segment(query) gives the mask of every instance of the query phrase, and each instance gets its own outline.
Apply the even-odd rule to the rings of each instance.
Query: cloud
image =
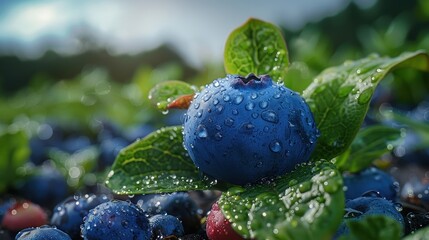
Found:
[[[91,31],[95,41],[100,46],[107,47],[112,53],[132,53],[153,48],[163,43],[169,43],[174,46],[194,65],[200,65],[202,61],[213,58],[217,60],[222,58],[224,42],[231,31],[251,17],[255,17],[294,28],[302,27],[307,21],[314,21],[338,11],[346,5],[349,1],[337,0],[321,0],[317,1],[303,0],[272,0],[268,2],[256,0],[240,0],[234,1],[220,0],[216,1],[200,0],[188,0],[176,1],[172,0],[140,1],[129,0],[119,1],[107,0],[103,1],[99,0],[87,1],[82,0],[66,1],[46,1],[41,0],[27,2],[9,8],[0,20],[0,42],[15,42],[22,51],[21,54],[41,54],[49,47],[61,52],[70,53],[83,50],[80,40],[81,31]],[[41,43],[41,39],[49,42],[50,46],[46,46]]]

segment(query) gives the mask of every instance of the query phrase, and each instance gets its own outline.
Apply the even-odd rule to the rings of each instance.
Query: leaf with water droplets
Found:
[[[351,220],[346,222],[350,230],[349,234],[341,236],[339,239],[342,240],[348,240],[371,239],[375,240],[379,239],[400,240],[403,230],[401,226],[398,221],[390,217],[382,215],[369,215],[357,220]]]
[[[108,187],[118,194],[137,194],[160,193],[195,190],[222,189],[222,184],[202,174],[196,167],[188,155],[182,144],[183,140],[181,125],[158,130],[144,138],[135,142],[122,150],[117,157],[107,178],[106,183]]]
[[[226,72],[230,74],[237,74],[245,76],[252,72],[256,75],[269,74],[274,81],[283,81],[287,68],[289,64],[288,55],[286,44],[279,28],[270,23],[255,19],[249,19],[246,23],[232,32],[228,38],[225,46],[224,57],[224,61]]]
[[[326,162],[315,162],[299,166],[292,172],[270,181],[244,188],[236,187],[231,188],[221,196],[219,203],[222,210],[236,231],[246,238],[261,239],[331,239],[342,219],[344,211],[344,194],[342,190],[342,179],[340,174],[333,164]]]
[[[368,167],[371,165],[373,161],[390,151],[401,143],[403,139],[403,135],[400,129],[379,125],[375,125],[360,130],[350,146],[344,153],[337,157],[335,163],[341,171],[356,172]]]
[[[423,51],[416,51],[418,52],[406,53],[394,58],[384,57],[373,55],[366,58],[355,61],[349,61],[342,65],[326,69],[320,75],[316,77],[312,84],[304,91],[303,96],[310,107],[314,116],[317,126],[321,133],[315,150],[313,153],[313,159],[330,159],[344,152],[349,146],[360,128],[369,106],[370,100],[378,83],[390,72],[395,69],[401,67],[408,67],[425,71],[429,71],[429,55]]]
[[[151,101],[159,110],[164,111],[169,108],[169,104],[185,95],[191,95],[196,92],[196,88],[189,84],[182,81],[171,80],[173,81],[167,81],[160,83],[156,85],[150,90],[149,94],[149,98]],[[179,103],[179,105],[184,106],[183,101]],[[185,102],[190,98],[185,98],[180,100],[185,100]]]

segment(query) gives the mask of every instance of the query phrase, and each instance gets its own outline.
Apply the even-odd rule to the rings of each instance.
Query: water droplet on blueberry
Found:
[[[269,146],[270,150],[273,152],[277,153],[281,151],[282,150],[282,146],[280,142],[277,140],[275,140],[271,142]]]
[[[270,110],[268,110],[261,113],[261,118],[266,121],[274,123],[278,123],[279,121],[279,119],[277,115],[274,111]]]
[[[197,129],[197,134],[198,138],[202,139],[207,138],[208,134],[208,133],[204,125],[199,125]]]

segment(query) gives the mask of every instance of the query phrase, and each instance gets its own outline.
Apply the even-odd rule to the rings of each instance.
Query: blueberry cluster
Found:
[[[52,122],[41,124],[36,134],[30,139],[31,155],[27,165],[21,169],[27,176],[11,187],[10,195],[0,196],[0,239],[26,239],[30,240],[47,239],[157,239],[186,237],[190,239],[200,239],[205,237],[201,220],[207,209],[203,210],[197,202],[208,201],[204,192],[191,194],[183,193],[124,196],[115,195],[101,183],[105,177],[105,172],[109,170],[120,150],[136,140],[144,137],[155,129],[148,125],[138,126],[127,129],[121,129],[115,124],[106,121],[97,123],[89,131],[71,126],[65,127]],[[92,155],[83,155],[89,148]]]
[[[15,235],[15,239],[25,240],[59,239],[57,240],[78,239],[92,240],[101,239],[152,239],[177,238],[182,237],[190,239],[202,239],[206,238],[201,226],[201,211],[194,200],[188,193],[175,193],[163,195],[151,195],[133,196],[140,199],[135,204],[129,199],[119,200],[119,196],[115,198],[109,195],[98,194],[75,196],[68,198],[56,206],[51,214],[34,203],[28,202],[16,202],[10,199],[1,204],[2,212],[2,226],[5,230],[0,233],[4,235],[1,239]]]

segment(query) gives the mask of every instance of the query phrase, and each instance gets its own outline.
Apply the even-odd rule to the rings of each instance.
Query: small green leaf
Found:
[[[353,141],[348,150],[341,155],[337,157],[335,163],[341,171],[357,172],[371,165],[373,161],[385,154],[400,144],[403,138],[400,129],[379,125],[371,126],[360,130]]]
[[[298,166],[296,170],[283,176],[263,184],[251,186],[247,188],[237,187],[231,188],[220,197],[219,204],[226,217],[232,224],[233,228],[245,238],[264,239],[331,239],[343,217],[344,201],[344,194],[342,190],[342,177],[333,164],[324,161]]]
[[[161,129],[136,142],[121,150],[107,178],[106,183],[109,188],[116,193],[121,194],[134,194],[163,193],[179,191],[215,189],[219,188],[217,181],[210,179],[199,171],[193,163],[183,145],[182,126],[175,126]]]
[[[28,158],[30,154],[30,150],[26,134],[22,130],[17,132],[6,132],[0,133],[0,193],[4,192],[7,188],[7,187],[15,182],[18,176],[17,171],[18,168],[24,165]]]
[[[327,69],[317,76],[311,85],[304,91],[303,96],[309,105],[321,134],[314,152],[313,153],[313,159],[330,159],[344,152],[350,145],[358,131],[369,107],[370,100],[378,83],[390,72],[395,69],[401,67],[410,67],[422,70],[429,71],[429,55],[422,51],[416,51],[418,52],[406,53],[394,58],[384,57],[373,55],[361,60],[347,62],[342,65]]]
[[[420,229],[413,233],[409,235],[402,239],[405,240],[427,240],[429,235],[429,227],[425,227],[425,228]]]
[[[246,23],[233,31],[228,38],[225,46],[224,57],[224,61],[226,72],[230,74],[237,74],[245,76],[252,72],[256,75],[269,74],[274,81],[283,81],[286,70],[289,64],[288,55],[286,44],[281,33],[280,29],[273,24],[256,19],[249,19]]]
[[[167,110],[168,104],[174,100],[179,96],[192,94],[196,92],[196,88],[189,84],[182,81],[171,80],[173,81],[167,81],[160,83],[156,85],[150,90],[149,94],[149,98],[154,105],[160,110],[164,111]]]
[[[358,220],[347,221],[347,224],[350,230],[349,234],[340,238],[342,240],[358,240],[362,239],[369,240],[400,240],[402,233],[402,228],[400,224],[394,219],[383,215],[370,215]]]

